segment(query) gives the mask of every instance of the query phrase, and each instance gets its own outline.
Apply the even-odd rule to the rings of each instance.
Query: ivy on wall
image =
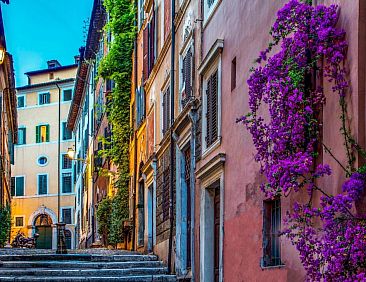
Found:
[[[115,245],[122,241],[122,231],[123,221],[129,218],[129,213],[128,201],[129,197],[129,144],[131,131],[130,124],[130,101],[132,73],[132,57],[135,35],[135,28],[134,24],[135,10],[132,0],[105,0],[104,5],[110,17],[108,22],[105,27],[107,32],[111,32],[113,40],[110,44],[108,53],[99,64],[98,75],[104,79],[110,79],[114,81],[116,85],[108,99],[106,111],[109,123],[112,125],[112,138],[110,146],[106,146],[102,153],[104,157],[108,157],[118,167],[115,185],[117,189],[117,193],[111,200],[111,208],[109,232],[108,239],[110,244]]]
[[[0,208],[0,247],[2,246],[6,243],[9,238],[10,231],[11,227],[11,217],[10,206],[8,205],[3,207],[1,205]]]

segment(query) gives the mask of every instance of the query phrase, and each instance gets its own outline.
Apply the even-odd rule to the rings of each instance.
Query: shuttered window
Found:
[[[67,128],[67,122],[63,122],[62,125],[62,140],[68,140],[72,139],[72,131]]]
[[[38,175],[38,193],[39,195],[43,195],[48,193],[48,176],[46,175]]]
[[[164,136],[170,127],[170,87],[167,87],[163,94],[163,105],[162,103],[163,111],[163,126],[162,131]]]
[[[210,147],[218,138],[218,70],[215,70],[211,75],[207,81],[206,94],[207,101],[206,108],[206,147]]]
[[[193,58],[192,47],[190,47],[187,52],[182,61],[182,69],[181,67],[182,75],[182,85],[181,102],[182,108],[184,108],[193,95],[192,89],[193,71]]]
[[[72,90],[70,89],[66,89],[68,90],[64,90],[63,93],[63,101],[68,101],[72,100]]]
[[[62,222],[66,224],[72,224],[72,209],[70,208],[63,208],[62,211]]]
[[[155,63],[156,55],[156,42],[157,38],[156,33],[156,13],[154,9],[153,14],[151,20],[146,26],[143,32],[143,82],[145,82],[149,77],[150,73],[151,73]]]
[[[49,125],[38,125],[40,126],[36,126],[36,143],[50,142],[49,141],[50,137],[50,130]]]
[[[170,32],[171,26],[171,0],[164,0],[164,39],[166,40]]]
[[[19,96],[17,99],[17,107],[20,108],[26,107],[25,106],[25,96]]]
[[[16,144],[21,145],[26,144],[26,128],[18,128],[18,143]]]
[[[12,177],[11,180],[11,196],[24,196],[24,176],[21,176],[17,177]]]
[[[62,193],[71,193],[72,191],[72,173],[70,172],[66,173],[62,173]]]
[[[39,105],[49,104],[50,102],[50,93],[41,93],[43,94],[39,94]]]

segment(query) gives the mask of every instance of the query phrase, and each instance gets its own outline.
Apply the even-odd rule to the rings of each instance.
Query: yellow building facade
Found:
[[[75,207],[74,174],[74,164],[67,156],[67,151],[74,143],[74,136],[67,128],[67,118],[73,95],[77,64],[61,66],[57,60],[48,61],[48,68],[27,73],[29,85],[17,88],[18,116],[18,143],[15,147],[15,161],[12,171],[12,239],[20,231],[30,237],[38,232],[37,248],[56,249],[57,245],[57,238],[56,223],[60,221],[66,223],[66,244],[68,248],[75,248],[75,221],[74,217]],[[58,154],[59,136],[60,138],[60,155]]]

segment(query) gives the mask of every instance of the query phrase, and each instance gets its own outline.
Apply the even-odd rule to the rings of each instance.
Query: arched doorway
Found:
[[[46,214],[41,214],[36,217],[36,218],[34,222],[35,230],[35,232],[39,234],[39,236],[36,242],[36,248],[41,249],[51,249],[52,247],[52,220],[50,216]]]

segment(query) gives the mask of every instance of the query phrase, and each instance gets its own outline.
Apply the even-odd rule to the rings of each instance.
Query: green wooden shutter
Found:
[[[11,177],[11,196],[15,196],[15,177]]]
[[[18,196],[24,196],[24,177],[16,177],[16,184],[15,195]]]
[[[50,130],[49,125],[46,125],[46,142],[47,142],[51,141],[49,140],[50,138]]]
[[[21,129],[23,130],[23,144],[26,144],[26,128]]]
[[[36,126],[36,143],[40,143],[40,126]]]
[[[38,175],[38,194],[41,195],[47,194],[47,175]]]

